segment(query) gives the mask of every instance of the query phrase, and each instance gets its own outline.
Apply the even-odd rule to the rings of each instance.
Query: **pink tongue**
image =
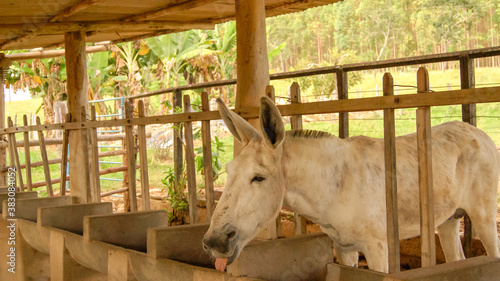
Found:
[[[224,272],[228,261],[228,258],[216,258],[215,265],[216,269],[222,272]]]

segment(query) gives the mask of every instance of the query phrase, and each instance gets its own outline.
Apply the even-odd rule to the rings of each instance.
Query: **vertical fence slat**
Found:
[[[92,201],[91,186],[91,182],[90,159],[89,152],[91,149],[89,145],[90,143],[89,136],[90,138],[90,129],[81,129],[82,139],[81,143],[83,154],[83,158],[82,156],[83,161],[81,169],[84,169],[84,173],[85,177],[81,178],[84,182],[83,187],[86,194],[87,203]],[[87,114],[86,110],[87,110],[85,106],[81,106],[81,118],[82,122],[87,122]]]
[[[19,185],[18,187],[20,191],[24,191],[24,185],[22,177],[22,172],[17,148],[16,141],[15,133],[11,133],[10,135],[9,133],[9,144],[11,155],[10,160],[11,158],[11,166],[16,168],[17,175],[17,181]],[[12,117],[8,117],[8,127],[13,128],[14,124],[11,118]]]
[[[185,130],[185,152],[186,162],[187,182],[188,188],[189,208],[190,224],[194,224],[198,223],[197,197],[196,172],[194,154],[193,131],[192,122],[185,122],[184,126]],[[190,98],[187,94],[183,98],[184,113],[192,112],[191,107]]]
[[[400,271],[400,255],[399,242],[398,219],[397,185],[396,160],[395,126],[394,109],[384,109],[384,124],[385,168],[386,203],[387,215],[387,236],[388,244],[389,266],[389,273],[392,273]],[[393,78],[390,73],[385,73],[383,79],[383,96],[394,96],[394,87]]]
[[[148,163],[147,155],[146,136],[146,125],[138,125],[138,140],[140,160],[140,173],[141,177],[140,180],[141,184],[142,202],[142,210],[150,210],[150,199],[149,186]],[[145,111],[144,102],[140,99],[138,102],[138,110],[139,118],[145,117]]]
[[[31,163],[30,151],[29,140],[29,132],[24,132],[23,137],[24,135],[24,144],[25,160],[25,164],[26,170],[25,168],[26,176],[26,183],[27,189],[28,191],[32,191],[32,184]],[[23,115],[23,124],[24,126],[28,126],[28,122],[27,115]]]
[[[172,131],[173,147],[174,174],[176,179],[175,184],[177,188],[182,178],[183,170],[183,157],[182,128],[182,123],[174,123]],[[173,93],[172,98],[172,104],[174,111],[178,109],[182,108],[182,92],[177,90]]]
[[[474,60],[470,59],[468,55],[462,55],[459,59],[460,67],[461,89],[470,89],[475,87],[475,81]],[[463,245],[464,253],[467,258],[472,256],[472,224],[470,219],[467,213],[464,217],[464,234]],[[476,104],[466,104],[462,106],[462,121],[470,124],[476,127]]]
[[[133,133],[133,125],[129,125],[125,127],[125,131],[126,137],[125,137],[127,156],[127,163],[128,185],[128,189],[130,209],[131,212],[138,212],[137,204],[136,181],[136,158],[135,143]],[[132,105],[128,99],[125,104],[125,115],[127,119],[133,118],[133,109]]]
[[[202,132],[203,154],[204,167],[205,183],[205,191],[207,214],[207,219],[210,221],[214,211],[214,179],[212,163],[211,138],[211,132],[210,121],[202,121]],[[207,92],[201,92],[201,107],[202,111],[210,111],[209,104],[209,97]]]
[[[307,234],[307,221],[305,217],[297,213],[294,213],[294,217],[295,233],[296,235]],[[301,103],[300,88],[299,84],[294,81],[290,87],[290,95],[292,104]],[[299,130],[303,129],[302,115],[293,115],[290,117],[291,127],[292,130]]]
[[[54,195],[52,185],[48,160],[48,159],[45,142],[44,135],[42,130],[38,130],[39,147],[40,149],[42,160],[46,184],[46,188],[48,196],[51,197]],[[38,115],[36,118],[36,125],[41,125],[40,117]]]
[[[275,221],[275,228],[276,230],[274,234],[272,230],[271,232],[272,238],[277,238],[281,236],[282,236],[281,227],[281,213],[279,213],[278,216]],[[271,85],[267,85],[265,91],[266,91],[266,95],[275,103],[276,101],[275,94],[275,90],[273,86]]]
[[[436,264],[435,233],[433,208],[434,204],[433,199],[432,150],[431,138],[430,107],[417,108],[417,145],[418,155],[419,177],[420,201],[421,238],[422,246],[422,267],[428,267]],[[425,94],[429,94],[429,79],[427,69],[420,67],[417,73],[417,87],[418,93]]]
[[[69,139],[69,130],[65,129],[63,132],[61,161],[60,170],[61,174],[60,193],[61,196],[65,196],[66,194],[67,164],[68,157]],[[67,123],[71,122],[71,114],[67,113],[65,117],[65,123]]]
[[[97,133],[97,129],[98,128],[94,127],[90,129],[90,136],[91,154],[92,160],[90,164],[92,179],[91,178],[92,188],[92,202],[101,202],[101,187],[100,183],[99,162],[99,153]],[[95,105],[91,105],[91,121],[97,121]]]
[[[348,94],[347,73],[342,69],[344,68],[339,68],[336,73],[337,82],[336,80],[338,97],[339,100],[348,99]],[[349,112],[344,112],[339,114],[339,138],[344,139],[349,137]]]

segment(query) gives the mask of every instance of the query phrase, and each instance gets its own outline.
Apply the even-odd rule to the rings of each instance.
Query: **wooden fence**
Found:
[[[348,137],[348,112],[384,110],[384,131],[386,151],[386,174],[388,235],[390,258],[390,272],[399,270],[399,246],[398,239],[395,160],[395,150],[394,109],[405,108],[417,108],[417,126],[418,146],[429,152],[431,147],[430,139],[425,137],[430,129],[430,106],[463,105],[463,121],[475,124],[475,103],[500,102],[500,87],[474,88],[474,77],[473,58],[500,54],[500,47],[483,50],[413,58],[365,64],[359,64],[302,71],[272,76],[272,80],[327,73],[336,73],[339,100],[305,103],[301,103],[299,86],[295,82],[290,88],[290,104],[277,106],[283,116],[291,116],[292,129],[302,128],[301,116],[309,114],[339,113],[339,136],[343,138]],[[190,222],[197,223],[196,178],[195,174],[192,132],[192,122],[202,121],[203,155],[205,163],[205,175],[211,175],[211,139],[209,125],[210,121],[220,119],[219,113],[208,109],[208,93],[202,92],[202,112],[193,112],[190,105],[189,96],[182,97],[182,91],[197,88],[206,88],[234,84],[234,80],[200,84],[158,91],[129,98],[132,99],[173,92],[173,105],[183,105],[183,113],[159,116],[144,116],[143,103],[139,101],[140,117],[132,117],[131,102],[126,103],[127,115],[125,119],[106,121],[97,121],[94,117],[91,121],[4,128],[0,130],[0,135],[8,135],[10,143],[15,144],[15,133],[39,132],[39,141],[43,147],[43,130],[83,130],[91,133],[90,142],[89,159],[96,159],[100,156],[95,151],[97,143],[94,133],[98,128],[107,127],[125,126],[125,139],[127,155],[128,187],[131,212],[137,210],[135,167],[137,148],[141,159],[141,187],[145,210],[149,207],[149,193],[146,154],[145,126],[151,124],[184,124],[185,145],[183,146],[180,134],[175,134],[174,147],[174,154],[177,176],[181,168],[178,159],[182,162],[181,149],[184,147],[186,157],[190,215]],[[347,76],[345,72],[451,60],[460,60],[462,90],[453,90],[430,93],[428,73],[424,68],[419,69],[417,77],[417,94],[394,95],[392,77],[388,74],[384,75],[384,96],[351,100],[347,100]],[[423,209],[422,218],[422,265],[430,265],[435,263],[434,232],[432,209]],[[432,178],[431,173],[424,173],[430,169],[428,154],[419,155],[419,170],[423,171],[420,175],[421,205],[432,206],[431,190]],[[214,207],[213,180],[206,176],[205,189],[207,200],[208,217],[212,216]],[[98,168],[90,167],[91,175],[90,188],[92,201],[100,201],[100,190],[96,180]],[[259,108],[238,108],[235,112],[244,118],[258,118]],[[21,174],[21,165],[17,155],[17,145],[10,145],[11,163]],[[305,220],[296,215],[296,233],[305,233]],[[138,143],[136,146],[133,131],[136,125],[138,132]],[[63,143],[63,156],[67,145],[67,138]],[[61,169],[61,184],[66,177]],[[66,166],[64,156],[60,164]]]

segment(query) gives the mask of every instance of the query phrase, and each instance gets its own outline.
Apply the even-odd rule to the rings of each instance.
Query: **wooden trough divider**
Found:
[[[394,109],[384,109],[384,139],[385,173],[386,202],[387,228],[388,253],[389,261],[389,273],[392,273],[400,271],[400,257],[399,240],[398,217],[397,184],[396,155],[395,121]],[[383,77],[383,96],[394,96],[394,84],[392,75],[389,73],[385,73]]]
[[[436,256],[435,235],[433,189],[432,158],[431,133],[431,128],[430,107],[419,107],[416,112],[417,128],[417,147],[418,155],[420,202],[421,227],[422,267],[427,267],[436,265]],[[420,67],[417,72],[417,90],[420,95],[430,95],[429,78],[428,72],[426,68]]]
[[[281,225],[281,213],[279,213],[278,216],[275,221],[275,225],[274,229],[269,229],[268,228],[270,237],[266,237],[268,238],[275,239],[281,236],[282,236]],[[275,104],[275,90],[273,86],[271,85],[267,85],[265,91],[266,96],[268,96]]]
[[[38,134],[39,144],[41,155],[43,163],[44,173],[46,183],[46,187],[48,196],[52,197],[54,195],[53,192],[52,184],[50,175],[50,171],[49,167],[48,160],[47,152],[45,142],[44,135],[42,130],[38,130]],[[40,117],[38,115],[36,118],[36,125],[41,125]]]
[[[212,163],[211,138],[211,133],[210,120],[201,122],[202,137],[202,141],[204,168],[205,188],[205,192],[207,215],[207,220],[210,221],[213,214],[215,208],[214,199],[214,179]],[[209,97],[207,92],[201,92],[201,107],[202,111],[210,111],[209,104]]]
[[[142,202],[142,210],[151,210],[150,203],[149,181],[148,168],[147,152],[146,133],[146,129],[145,125],[138,125],[138,140],[140,160],[140,173],[141,177],[140,180],[141,184]],[[139,118],[145,117],[145,109],[143,100],[138,100],[138,108]]]
[[[301,235],[307,233],[307,219],[303,216],[299,214],[294,212],[294,217],[295,235]],[[293,82],[290,87],[290,100],[292,104],[301,103],[301,99],[300,88],[299,84],[297,82]],[[302,115],[290,115],[291,130],[302,130],[303,128]]]
[[[32,191],[32,184],[31,163],[30,155],[29,136],[29,132],[24,132],[23,137],[24,135],[24,144],[26,175],[26,183],[27,189],[28,191]],[[23,124],[24,126],[28,126],[28,124],[27,115],[23,115]]]
[[[18,187],[20,191],[24,191],[24,186],[22,176],[22,171],[20,167],[20,163],[18,151],[16,146],[16,142],[15,133],[10,133],[9,136],[9,142],[10,154],[11,166],[15,167],[16,168],[17,178],[17,182],[19,185]],[[8,123],[9,128],[14,128],[14,125],[12,120],[10,116],[9,116],[7,121]]]
[[[187,178],[188,192],[189,210],[190,224],[194,224],[198,223],[197,196],[196,173],[195,161],[194,156],[194,148],[193,131],[192,122],[185,122],[184,126],[185,130],[185,150],[186,166]],[[189,112],[193,112],[193,109],[191,107],[190,99],[189,95],[183,95],[183,108],[185,113]]]
[[[101,188],[100,184],[99,161],[99,152],[97,134],[97,128],[91,128],[90,131],[91,158],[90,166],[91,184],[91,188],[92,202],[101,202]],[[97,121],[96,114],[95,105],[91,105],[91,121]]]
[[[61,173],[60,180],[61,178],[60,187],[60,195],[65,197],[66,193],[67,169],[68,154],[69,146],[69,131],[70,130],[67,129],[63,130],[62,144],[62,148],[60,170],[60,175]],[[71,122],[71,115],[72,114],[68,113],[65,116],[65,123],[67,123]]]
[[[127,152],[126,159],[127,166],[128,186],[128,196],[130,207],[131,212],[138,212],[137,202],[136,181],[136,156],[135,141],[133,133],[133,125],[129,125],[125,127],[125,132],[126,136],[125,140],[125,144]],[[125,115],[128,120],[133,119],[133,108],[129,99],[125,103]]]

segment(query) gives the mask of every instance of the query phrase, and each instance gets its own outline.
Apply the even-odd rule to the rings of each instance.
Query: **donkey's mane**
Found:
[[[329,138],[333,137],[333,135],[327,132],[314,130],[289,130],[291,131],[286,131],[286,135],[287,137],[296,138],[312,138],[316,139],[321,138]]]

